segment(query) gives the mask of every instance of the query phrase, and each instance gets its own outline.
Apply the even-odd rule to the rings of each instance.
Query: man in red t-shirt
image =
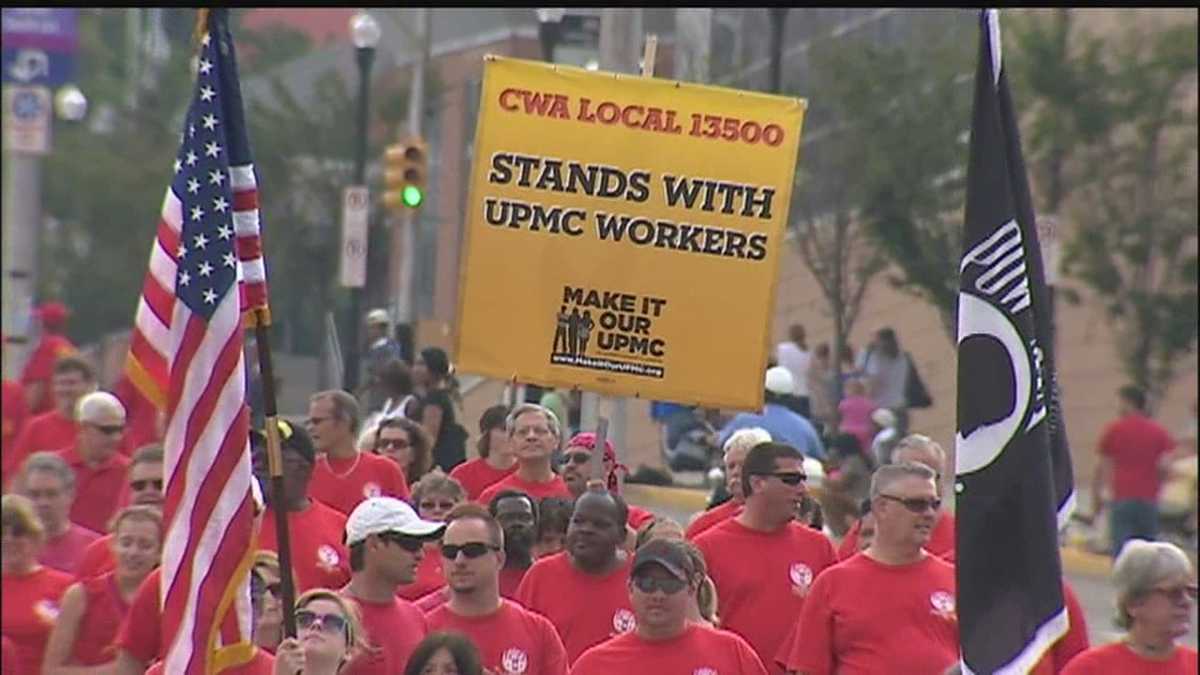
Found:
[[[568,666],[566,653],[561,640],[548,619],[500,596],[499,573],[505,561],[503,532],[500,525],[483,507],[473,503],[464,503],[455,508],[447,518],[447,526],[441,545],[444,572],[449,591],[449,601],[427,614],[430,631],[454,631],[466,635],[479,651],[483,667],[497,673],[537,673],[543,675],[566,675]]]
[[[41,414],[50,411],[55,404],[51,392],[50,382],[55,369],[56,361],[64,357],[74,355],[77,351],[74,345],[62,334],[69,311],[59,302],[49,302],[40,306],[35,313],[41,325],[41,339],[31,354],[24,368],[21,379],[25,388],[26,402],[32,414]]]
[[[402,672],[412,652],[428,631],[424,616],[412,603],[396,596],[397,590],[403,584],[413,583],[426,541],[439,537],[445,527],[443,523],[422,520],[407,503],[391,497],[372,497],[359,504],[346,522],[346,542],[350,552],[351,580],[340,592],[344,596],[356,601],[361,611],[365,635],[369,645],[366,651],[353,659],[345,671],[349,675],[388,675]]]
[[[499,594],[505,598],[515,598],[518,587],[533,563],[533,548],[535,543],[538,524],[538,503],[526,494],[511,490],[505,490],[495,496],[488,505],[489,514],[499,523],[503,531],[504,553],[504,563],[499,573]]]
[[[346,516],[318,500],[309,497],[309,486],[315,461],[315,451],[306,431],[279,420],[283,469],[283,495],[274,495],[269,473],[265,436],[258,432],[252,433],[252,456],[255,475],[263,486],[268,506],[259,540],[259,550],[278,551],[275,509],[280,508],[287,512],[293,569],[298,593],[313,588],[339,588],[349,581],[348,554],[343,544]]]
[[[941,445],[927,436],[913,433],[903,438],[895,447],[892,453],[893,463],[912,462],[926,465],[934,471],[940,493],[941,487],[941,477],[945,475],[947,462],[945,452]],[[939,511],[937,521],[928,542],[925,546],[927,551],[949,561],[955,560],[955,517],[944,509]],[[862,525],[861,517],[845,536],[838,549],[839,559],[844,560],[852,556],[861,549],[858,539]]]
[[[328,390],[313,395],[310,401],[307,429],[319,454],[309,489],[309,495],[347,515],[362,501],[370,497],[388,496],[406,500],[410,499],[409,487],[403,473],[396,463],[385,457],[358,451],[356,437],[360,421],[358,403],[351,394],[338,390]]]
[[[517,591],[517,603],[548,618],[557,629],[572,663],[587,649],[609,638],[633,630],[635,623],[626,586],[629,576],[630,562],[623,549],[627,508],[623,500],[603,489],[586,493],[576,501],[566,537],[566,551],[539,559],[528,572]]]
[[[538,499],[550,497],[574,498],[565,482],[552,470],[552,455],[559,445],[561,437],[559,421],[551,410],[536,404],[527,403],[517,406],[510,414],[506,423],[511,448],[517,460],[517,469],[514,473],[492,485],[481,493],[478,500],[479,504],[488,504],[495,495],[506,489],[518,490]]]
[[[596,434],[592,432],[583,432],[575,435],[568,441],[562,456],[561,475],[574,499],[585,492],[591,476],[592,459],[596,443]],[[624,467],[618,464],[614,447],[611,440],[606,439],[602,459],[602,476],[598,477],[613,490],[616,483],[616,471],[625,471]],[[654,519],[653,513],[629,504],[628,527],[635,531],[648,521]]]
[[[1158,525],[1157,502],[1162,476],[1161,462],[1175,445],[1169,433],[1145,413],[1145,393],[1136,387],[1126,386],[1119,391],[1120,417],[1105,429],[1099,443],[1100,460],[1095,471],[1092,488],[1094,497],[1093,514],[1098,514],[1106,488],[1111,492],[1110,529],[1113,557],[1117,555],[1126,541],[1133,538],[1153,540],[1157,537]]]
[[[97,533],[70,521],[69,514],[75,495],[75,474],[59,454],[51,452],[37,452],[27,458],[15,481],[16,491],[32,501],[45,530],[45,541],[38,555],[38,562],[49,567],[72,575],[87,546],[101,536]]]
[[[741,475],[745,504],[742,512],[697,537],[695,544],[703,554],[718,595],[722,627],[738,634],[748,641],[771,673],[783,673],[773,660],[788,634],[790,623],[785,617],[796,617],[800,612],[814,580],[823,570],[837,562],[836,553],[830,541],[821,533],[794,521],[797,508],[807,493],[802,452],[789,445],[772,442],[755,445],[744,459]]]
[[[686,528],[685,537],[690,541],[694,541],[698,536],[712,527],[741,512],[744,499],[741,482],[741,468],[747,454],[755,445],[772,441],[770,433],[760,427],[752,427],[735,431],[725,443],[723,459],[726,487],[731,496],[728,500],[697,515]]]
[[[110,393],[101,391],[88,394],[81,398],[78,405],[79,432],[75,446],[58,452],[76,473],[76,495],[70,513],[71,521],[97,532],[107,532],[109,520],[119,507],[118,496],[125,484],[129,460],[118,452],[125,426],[125,411],[119,400]]]
[[[163,448],[158,445],[148,445],[138,449],[130,458],[126,484],[118,501],[119,506],[138,505],[152,506],[161,510],[163,499]],[[90,543],[85,549],[75,571],[76,578],[83,579],[101,575],[115,570],[115,559],[112,552],[112,534],[108,534]]]
[[[3,473],[7,476],[19,468],[26,458],[35,452],[63,450],[75,444],[78,428],[75,416],[77,402],[84,395],[95,389],[95,378],[93,369],[87,361],[75,356],[66,356],[55,363],[51,381],[54,404],[53,410],[35,416],[28,420],[22,432],[17,438],[14,451],[4,457]]]
[[[876,534],[868,549],[824,571],[815,581],[790,639],[776,654],[789,673],[808,675],[872,675],[883,673],[920,675],[943,672],[958,660],[958,629],[955,599],[955,567],[923,549],[932,533],[940,504],[934,471],[920,463],[890,464],[877,469],[871,481],[871,512],[876,520]]]
[[[682,541],[660,539],[649,542],[639,549],[634,559],[628,591],[636,618],[636,629],[588,649],[575,663],[571,675],[607,675],[615,673],[681,673],[685,674],[716,673],[723,675],[767,675],[765,667],[748,643],[734,632],[717,630],[688,621],[689,599],[694,597],[702,579]]]

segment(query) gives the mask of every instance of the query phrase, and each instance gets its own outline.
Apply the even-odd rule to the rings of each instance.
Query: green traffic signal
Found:
[[[405,206],[412,208],[420,206],[423,200],[423,192],[419,187],[412,185],[408,185],[403,188],[402,195],[402,200]]]

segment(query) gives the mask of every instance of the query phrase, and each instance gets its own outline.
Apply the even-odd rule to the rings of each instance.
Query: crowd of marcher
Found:
[[[793,330],[764,379],[765,411],[732,417],[719,434],[726,498],[682,524],[627,503],[621,495],[617,449],[539,403],[492,406],[467,431],[451,363],[443,350],[426,347],[407,365],[382,316],[373,312],[366,387],[361,392],[323,391],[311,395],[304,423],[278,421],[284,471],[279,493],[268,478],[265,434],[260,425],[251,434],[257,551],[250,574],[254,651],[229,673],[538,675],[842,673],[938,675],[956,670],[959,653],[955,587],[955,524],[942,492],[952,467],[938,442],[909,428],[913,366],[891,331],[883,330],[844,381],[829,389],[817,353],[810,359],[802,331]],[[4,674],[161,673],[170,636],[161,635],[159,561],[164,546],[162,425],[128,382],[100,392],[91,366],[60,333],[62,309],[41,311],[44,336],[20,384],[4,382],[1,669]],[[1075,591],[1063,580],[1071,628],[1034,667],[1035,673],[1195,673],[1197,652],[1177,642],[1189,632],[1196,596],[1195,570],[1183,550],[1132,528],[1113,567],[1122,642],[1092,647]],[[275,513],[282,510],[288,523],[298,636],[285,637]],[[1138,419],[1105,434],[1110,474],[1125,475],[1125,438]],[[1186,460],[1168,445],[1155,460]],[[809,485],[815,471],[824,473],[819,497]],[[262,390],[251,371],[250,402]]]

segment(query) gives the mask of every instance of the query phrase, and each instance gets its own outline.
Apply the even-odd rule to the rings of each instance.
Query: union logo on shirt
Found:
[[[501,663],[504,675],[522,675],[526,670],[528,666],[528,656],[523,650],[514,647],[506,650],[502,656]]]
[[[35,615],[45,624],[52,624],[57,620],[59,613],[59,606],[54,602],[47,599],[43,599],[36,604],[33,609]]]
[[[946,620],[956,620],[956,605],[954,595],[945,591],[936,591],[930,595],[930,603],[934,614]]]
[[[382,489],[377,483],[371,482],[366,482],[363,486],[362,491],[364,498],[371,498],[383,496]]]
[[[719,671],[711,667],[704,666],[696,668],[693,672],[693,675],[719,675]]]
[[[789,569],[789,577],[793,587],[793,592],[801,596],[807,595],[808,591],[812,584],[814,575],[810,567],[805,564],[800,562],[796,562],[791,565]]]
[[[623,634],[632,631],[636,626],[636,619],[633,613],[627,609],[621,608],[614,613],[612,624],[616,634]]]
[[[340,564],[340,557],[337,551],[331,546],[327,544],[323,544],[317,550],[317,562],[319,566],[327,570],[333,570]]]

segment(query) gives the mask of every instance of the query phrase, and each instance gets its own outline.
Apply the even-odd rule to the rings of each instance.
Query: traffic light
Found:
[[[386,189],[383,198],[386,207],[392,209],[418,209],[424,201],[428,169],[428,152],[424,140],[418,137],[409,137],[387,148],[385,154],[386,167],[385,174],[385,183]]]

